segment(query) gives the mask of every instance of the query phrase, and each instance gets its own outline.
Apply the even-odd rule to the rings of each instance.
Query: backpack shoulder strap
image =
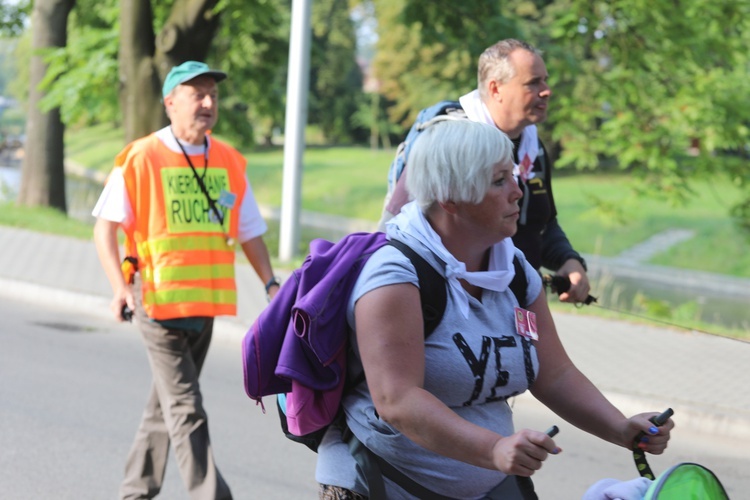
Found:
[[[539,163],[540,168],[542,177],[546,183],[550,183],[549,179],[547,157],[547,153],[545,148],[543,144],[539,138],[538,142],[539,146],[539,151],[537,155],[537,159]]]
[[[424,338],[429,337],[440,323],[444,314],[447,301],[446,281],[426,260],[406,244],[397,240],[389,240],[386,244],[394,247],[403,253],[413,264],[417,272],[424,328]],[[347,384],[348,388],[355,387],[365,380],[365,375],[363,370],[355,379]]]
[[[445,280],[428,262],[407,245],[397,240],[389,240],[388,244],[395,247],[407,256],[415,267],[420,285],[420,293],[425,329],[425,339],[433,332],[442,319],[447,302],[447,296]],[[528,283],[525,269],[518,256],[514,254],[513,263],[515,272],[514,277],[509,286],[521,307],[526,309]]]
[[[445,309],[447,301],[447,296],[445,279],[422,257],[411,248],[405,244],[397,240],[389,240],[388,244],[395,247],[407,256],[415,267],[419,282],[419,288],[424,324],[424,332],[425,338],[431,335],[442,319]]]
[[[515,296],[521,308],[525,308],[529,305],[526,302],[528,283],[524,267],[517,255],[514,255],[513,261],[515,272],[515,274],[509,286],[509,287]]]

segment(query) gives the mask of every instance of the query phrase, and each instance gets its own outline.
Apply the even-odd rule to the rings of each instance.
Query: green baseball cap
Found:
[[[210,69],[208,65],[202,62],[194,61],[187,61],[177,66],[174,66],[170,71],[164,81],[162,92],[165,98],[175,87],[201,75],[207,75],[212,77],[217,83],[227,78],[227,74],[221,71]]]

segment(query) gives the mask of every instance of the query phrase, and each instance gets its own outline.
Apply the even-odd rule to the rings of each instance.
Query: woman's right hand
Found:
[[[540,469],[549,454],[557,454],[562,451],[546,433],[527,429],[523,429],[510,436],[501,438],[496,442],[493,448],[493,461],[497,469],[509,475],[530,476]]]

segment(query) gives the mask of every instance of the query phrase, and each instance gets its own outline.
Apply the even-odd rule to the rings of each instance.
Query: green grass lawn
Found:
[[[112,168],[115,155],[125,146],[123,130],[109,125],[98,125],[84,129],[67,129],[65,136],[65,151],[66,157],[82,165],[95,170],[107,172]]]
[[[11,202],[0,202],[0,225],[16,227],[45,233],[69,236],[81,239],[93,239],[93,229],[92,225],[69,217],[55,209],[38,207],[34,208],[20,207]]]
[[[750,235],[740,233],[729,213],[732,204],[740,199],[740,191],[727,180],[717,179],[693,186],[696,194],[687,204],[676,206],[665,199],[636,196],[634,181],[624,174],[576,174],[554,179],[554,192],[561,225],[576,248],[581,252],[606,256],[613,256],[659,232],[674,228],[695,231],[694,237],[653,258],[650,263],[674,267],[700,270],[742,277],[750,277],[750,254],[746,251],[750,243]],[[604,200],[605,207],[597,206],[593,198]],[[717,255],[717,248],[721,248],[721,255]]]
[[[394,151],[373,150],[362,147],[341,147],[337,148],[315,147],[306,149],[303,159],[304,167],[302,177],[302,205],[305,210],[320,212],[360,219],[377,221],[381,213],[386,186],[387,172],[394,155]],[[248,159],[248,176],[257,199],[261,203],[273,206],[281,206],[283,171],[283,148],[252,151],[246,155]]]

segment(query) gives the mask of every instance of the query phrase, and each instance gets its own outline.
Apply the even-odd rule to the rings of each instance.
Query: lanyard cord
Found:
[[[176,137],[170,126],[170,131],[182,152],[196,179],[211,208],[218,220],[220,225],[223,227],[224,219],[223,213],[217,208],[215,201],[209,194],[204,182],[204,178],[207,172],[208,154],[208,142],[206,137],[204,137],[204,166],[202,175],[198,174],[189,156],[181,143]]]
[[[207,169],[208,157],[208,142],[206,137],[204,135],[204,163],[202,175],[198,176],[197,172],[189,156],[180,141],[176,137],[173,131],[170,126],[170,131],[178,146],[182,152],[185,158],[197,179],[199,176],[202,181],[205,177]]]

